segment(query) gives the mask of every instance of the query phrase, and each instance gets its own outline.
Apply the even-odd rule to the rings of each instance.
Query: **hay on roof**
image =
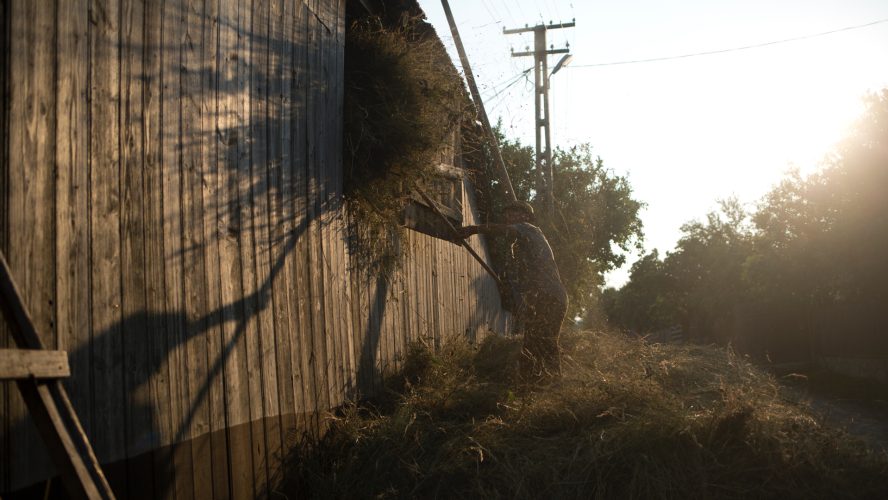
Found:
[[[365,227],[362,232],[373,244],[358,245],[358,264],[364,269],[390,269],[397,257],[392,233],[397,231],[401,212],[408,202],[411,188],[418,180],[433,174],[437,156],[455,130],[465,119],[470,105],[462,83],[434,30],[419,17],[401,17],[398,22],[387,22],[378,16],[366,16],[353,21],[347,30],[345,68],[344,125],[344,190],[354,219]]]

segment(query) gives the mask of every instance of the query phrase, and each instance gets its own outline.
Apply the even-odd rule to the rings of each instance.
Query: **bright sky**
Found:
[[[716,206],[716,200],[734,195],[753,206],[793,163],[805,173],[815,170],[818,162],[861,110],[861,95],[888,86],[888,22],[802,40],[725,53],[655,62],[601,66],[586,65],[673,56],[746,46],[804,36],[888,19],[887,0],[623,0],[619,1],[517,0],[451,0],[451,5],[492,122],[501,117],[511,136],[534,145],[532,74],[503,91],[512,78],[533,65],[533,58],[512,58],[509,51],[533,47],[533,34],[503,36],[502,29],[575,19],[578,27],[549,31],[549,43],[559,48],[569,41],[574,61],[551,79],[552,135],[554,145],[564,147],[588,141],[610,169],[628,176],[638,198],[649,205],[643,213],[646,250],[659,249],[661,255],[675,247],[683,222],[702,217]],[[452,46],[449,29],[439,0],[419,0],[444,42]],[[630,256],[627,265],[606,277],[610,286],[621,286],[628,278],[628,269],[637,256]],[[561,56],[549,56],[551,68]]]

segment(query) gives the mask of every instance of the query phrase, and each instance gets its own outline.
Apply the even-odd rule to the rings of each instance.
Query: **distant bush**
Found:
[[[331,418],[333,427],[320,443],[292,452],[281,490],[292,498],[871,498],[887,498],[888,458],[871,453],[861,442],[823,425],[767,375],[727,349],[655,345],[605,333],[583,332],[565,336],[565,376],[562,382],[546,387],[517,385],[514,378],[519,342],[490,336],[477,351],[463,342],[448,343],[436,354],[421,346],[415,347],[403,373],[389,381],[387,396],[375,405],[350,405]]]

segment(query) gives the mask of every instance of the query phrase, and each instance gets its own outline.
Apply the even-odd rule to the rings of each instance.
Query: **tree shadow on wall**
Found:
[[[250,427],[247,447],[232,449],[230,427],[263,419],[281,420],[284,413],[321,411],[331,398],[320,385],[331,376],[326,344],[324,293],[335,252],[346,248],[341,202],[340,100],[341,40],[336,40],[338,12],[314,12],[306,2],[269,2],[251,16],[242,11],[216,11],[227,3],[196,5],[167,1],[161,8],[151,3],[137,4],[116,14],[95,6],[83,31],[89,32],[92,83],[87,100],[94,121],[87,140],[96,142],[120,132],[120,157],[92,167],[89,189],[117,185],[119,227],[90,227],[91,245],[113,232],[118,234],[119,293],[114,304],[94,294],[93,269],[84,269],[83,293],[89,295],[93,332],[89,340],[68,353],[73,376],[65,385],[101,461],[130,460],[153,451],[160,454],[149,460],[124,464],[111,480],[119,497],[178,497],[173,485],[194,488],[176,471],[181,444],[216,429],[226,430],[211,437],[213,464],[197,463],[198,452],[187,450],[189,474],[210,473],[213,488],[223,487],[235,495],[232,462],[247,462],[255,477],[244,480],[259,495],[287,438],[285,422]],[[14,451],[36,439],[31,422],[22,420],[12,424],[7,440]],[[120,71],[118,109],[102,104],[108,85],[97,68]],[[279,356],[290,360],[290,367],[277,364]],[[107,110],[112,126],[100,121]],[[149,11],[162,8],[160,17]]]

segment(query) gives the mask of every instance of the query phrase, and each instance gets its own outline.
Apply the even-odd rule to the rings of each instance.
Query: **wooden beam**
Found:
[[[55,464],[70,497],[76,499],[111,499],[115,498],[70,402],[60,380],[41,381],[31,379],[18,379],[16,383],[28,409],[48,449],[51,458]],[[4,257],[0,251],[0,309],[14,340],[21,349],[43,349],[43,344],[37,332]]]
[[[456,238],[454,242],[464,247],[470,254],[481,266],[496,282],[502,288],[504,284],[493,269],[484,261],[464,239]],[[414,188],[420,195],[428,205],[445,223],[454,235],[457,236],[458,232],[447,217],[442,214],[435,203],[419,186],[415,185]]]
[[[499,174],[499,180],[510,199],[515,202],[517,198],[502,156],[498,142],[490,124],[484,105],[479,93],[470,64],[460,37],[458,29],[449,5],[448,0],[442,0],[442,4],[463,68],[464,72],[478,115],[487,134],[489,142]]]
[[[70,376],[68,360],[66,351],[58,351],[23,349],[0,349],[0,380],[9,380],[35,378],[42,379],[64,378]]]

